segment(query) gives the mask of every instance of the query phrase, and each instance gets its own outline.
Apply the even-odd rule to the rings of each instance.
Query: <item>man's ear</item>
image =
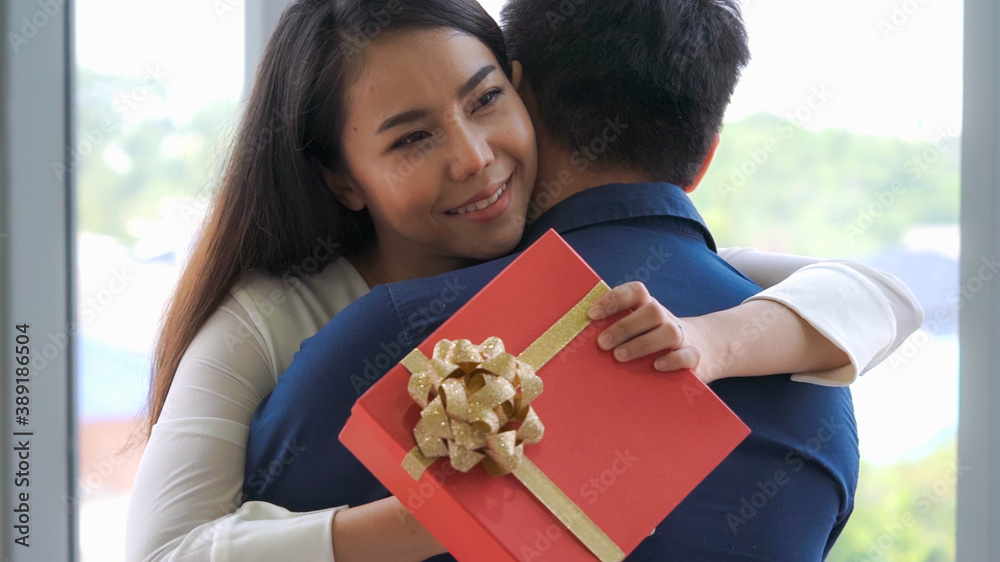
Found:
[[[511,83],[517,92],[519,96],[525,102],[526,106],[529,98],[533,100],[533,93],[530,87],[530,80],[525,76],[523,67],[519,61],[512,61],[512,76]]]
[[[512,78],[511,83],[528,112],[528,114],[536,128],[536,136],[538,133],[539,125],[538,125],[534,94],[531,90],[530,81],[523,73],[523,67],[519,61],[512,61]]]
[[[362,194],[354,182],[344,175],[330,171],[325,166],[319,165],[322,172],[323,178],[328,188],[333,194],[339,203],[351,211],[360,211],[364,209],[366,205]]]
[[[693,192],[700,184],[707,172],[714,157],[720,142],[720,135],[716,134],[711,148],[706,156],[698,175],[690,186],[685,187],[684,190],[687,194]]]

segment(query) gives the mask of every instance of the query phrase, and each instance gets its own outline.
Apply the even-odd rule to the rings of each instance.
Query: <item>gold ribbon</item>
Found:
[[[588,294],[517,357],[507,353],[500,338],[492,337],[477,346],[466,340],[441,340],[435,346],[432,358],[428,358],[416,348],[400,362],[412,373],[407,391],[422,409],[421,418],[413,430],[417,444],[404,458],[402,466],[416,481],[437,458],[448,457],[455,469],[465,473],[481,462],[491,475],[512,474],[602,561],[621,561],[624,557],[624,552],[523,453],[524,446],[539,443],[545,429],[530,403],[543,391],[543,383],[536,373],[589,325],[588,310],[599,297],[610,290],[602,280]]]

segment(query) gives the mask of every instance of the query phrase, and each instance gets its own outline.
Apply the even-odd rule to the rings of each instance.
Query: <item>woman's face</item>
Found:
[[[379,237],[380,255],[392,259],[414,260],[489,259],[508,253],[521,238],[537,165],[534,132],[525,107],[491,51],[476,38],[451,30],[410,30],[386,35],[371,43],[365,54],[365,65],[358,80],[346,91],[347,113],[342,143],[348,174],[336,176],[330,185],[342,203],[355,210],[369,209]]]

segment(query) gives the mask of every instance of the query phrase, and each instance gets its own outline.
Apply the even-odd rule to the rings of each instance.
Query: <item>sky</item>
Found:
[[[961,125],[962,69],[962,3],[954,0],[841,0],[836,3],[796,0],[753,0],[743,2],[753,58],[738,88],[726,119],[734,120],[761,110],[791,117],[808,128],[842,127],[861,133],[934,139],[942,129],[958,131]],[[142,78],[151,64],[167,69],[170,100],[165,110],[181,121],[207,99],[238,98],[244,81],[242,0],[177,0],[155,2],[127,0],[80,0],[77,4],[77,58],[81,67]],[[497,18],[504,0],[482,0],[486,9]]]

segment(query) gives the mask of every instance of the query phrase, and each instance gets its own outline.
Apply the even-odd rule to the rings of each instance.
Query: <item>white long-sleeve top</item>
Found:
[[[127,524],[126,553],[127,561],[238,561],[309,560],[333,562],[332,519],[339,507],[299,514],[265,502],[241,502],[249,424],[257,406],[274,388],[278,376],[288,368],[303,339],[310,337],[346,306],[370,291],[361,275],[343,258],[318,275],[293,281],[255,274],[238,284],[204,325],[181,360],[159,420],[153,428],[134,481]],[[794,374],[795,381],[844,386],[886,358],[922,323],[923,313],[913,294],[894,276],[848,261],[825,261],[745,249],[720,249],[719,255],[766,290],[748,300],[770,299],[788,306],[845,352],[852,362],[848,366],[828,371]]]

